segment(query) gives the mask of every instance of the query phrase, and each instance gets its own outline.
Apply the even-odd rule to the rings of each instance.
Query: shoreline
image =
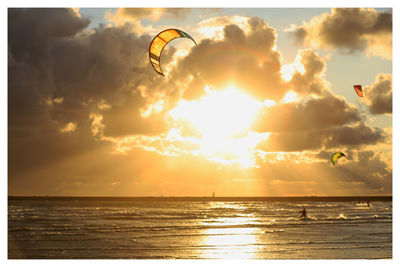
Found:
[[[160,196],[126,197],[102,196],[8,196],[8,200],[53,200],[60,201],[73,200],[80,201],[78,200],[91,201],[107,200],[118,201],[225,201],[229,202],[236,201],[254,201],[269,202],[273,201],[284,202],[348,202],[386,201],[384,202],[392,201],[392,196],[314,196],[292,197],[214,197],[210,196],[206,197],[180,197],[174,196],[166,197]]]

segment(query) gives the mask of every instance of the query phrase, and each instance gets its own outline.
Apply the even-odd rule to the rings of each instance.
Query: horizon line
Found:
[[[92,196],[78,195],[74,196],[52,195],[8,195],[8,198],[133,198],[150,199],[148,198],[157,199],[165,199],[169,198],[180,199],[186,198],[187,199],[205,199],[203,198],[210,199],[264,199],[285,198],[289,199],[290,198],[294,199],[307,198],[364,198],[362,199],[369,198],[393,198],[393,195],[345,195],[333,196],[335,195],[329,196],[312,195],[296,196],[211,196],[162,196],[164,195],[156,196]]]

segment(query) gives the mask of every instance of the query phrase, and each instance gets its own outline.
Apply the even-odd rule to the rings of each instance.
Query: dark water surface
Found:
[[[49,259],[106,259],[110,258],[125,259],[222,259],[226,258],[243,259],[369,259],[392,258],[392,201],[374,199],[368,207],[365,201],[360,202],[350,199],[326,200],[322,198],[315,198],[311,201],[305,198],[293,199],[226,199],[146,198],[8,198],[8,258]],[[308,219],[298,219],[298,211],[304,208],[308,211]]]

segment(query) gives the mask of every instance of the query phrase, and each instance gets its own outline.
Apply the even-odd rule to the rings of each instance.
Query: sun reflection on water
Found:
[[[203,231],[204,237],[200,244],[201,250],[202,258],[213,259],[257,259],[261,258],[262,248],[260,240],[261,229],[254,226],[256,224],[257,218],[250,214],[241,213],[244,207],[233,205],[229,205],[232,210],[230,217],[222,217],[205,223],[209,228]]]

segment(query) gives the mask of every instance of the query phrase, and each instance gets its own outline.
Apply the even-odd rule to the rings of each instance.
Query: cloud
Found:
[[[325,13],[315,17],[299,26],[294,25],[289,30],[295,38],[297,43],[303,45],[321,49],[327,49],[331,48],[350,53],[360,51],[370,55],[377,56],[391,60],[392,56],[392,11],[380,12],[373,9],[355,8],[333,8],[331,13]]]
[[[281,72],[281,56],[276,46],[276,31],[260,18],[229,17],[219,18],[223,23],[221,29],[211,29],[219,34],[207,36],[181,55],[172,45],[163,52],[162,64],[170,69],[167,78],[157,75],[149,64],[147,51],[152,36],[135,32],[128,26],[103,26],[87,30],[88,21],[70,10],[58,9],[42,13],[35,9],[9,9],[9,46],[8,51],[9,165],[10,177],[17,177],[23,186],[25,179],[32,185],[42,176],[53,185],[51,178],[67,169],[65,176],[56,179],[72,187],[69,193],[86,184],[85,179],[74,179],[69,176],[85,172],[89,180],[100,175],[102,186],[120,180],[122,186],[130,183],[112,175],[119,173],[124,177],[139,176],[143,179],[153,175],[154,183],[159,182],[158,178],[177,164],[187,172],[193,173],[191,162],[200,162],[205,175],[197,177],[211,179],[214,172],[233,164],[236,169],[227,176],[237,173],[237,162],[244,159],[251,163],[259,154],[268,157],[270,151],[291,151],[317,153],[322,149],[362,149],[367,145],[379,144],[385,140],[385,132],[364,124],[354,106],[329,92],[329,84],[324,78],[326,65],[325,59],[312,50],[301,50],[296,58],[297,64],[289,80],[283,80]],[[241,90],[261,100],[273,99],[280,104],[264,108],[253,130],[259,131],[214,146],[228,147],[241,154],[230,154],[203,145],[199,133],[167,115],[183,99],[196,99],[205,94],[204,86],[208,85],[213,90],[223,89],[233,84]],[[290,90],[300,95],[295,102],[285,103],[279,102]],[[165,164],[158,170],[142,157]],[[383,158],[370,157],[378,169]],[[184,177],[176,169],[168,178]],[[284,183],[286,177],[276,177],[276,184]],[[81,169],[73,170],[77,163],[85,162]],[[107,169],[109,179],[103,176],[101,169]],[[292,162],[293,158],[283,153],[285,160]],[[301,182],[297,184],[313,185],[313,181]],[[179,162],[174,157],[185,158],[185,163]],[[34,178],[23,178],[32,172]],[[138,162],[132,171],[132,161]],[[208,170],[207,166],[213,166],[213,172]],[[261,164],[248,164],[262,168]],[[263,137],[264,142],[255,147]],[[151,190],[151,182],[145,190]],[[129,155],[123,158],[119,154]],[[81,192],[87,192],[89,186]]]
[[[165,79],[156,75],[148,62],[148,46],[152,38],[147,34],[140,35],[133,33],[129,27],[99,27],[89,31],[85,30],[89,20],[77,16],[73,11],[61,9],[50,10],[28,9],[9,9],[9,58],[8,73],[9,143],[10,174],[17,175],[33,169],[41,168],[44,164],[52,164],[99,148],[108,147],[109,151],[117,151],[122,153],[135,147],[146,149],[153,147],[152,136],[165,132],[167,123],[164,119],[166,107],[173,104],[177,97],[167,85]],[[163,63],[168,63],[176,49],[168,49],[164,51]],[[174,149],[170,145],[163,153],[170,155]],[[162,149],[164,144],[160,142],[156,147]],[[153,109],[155,103],[163,103]],[[18,162],[26,162],[23,167]]]
[[[147,59],[146,54],[150,40],[149,36],[138,36],[129,32],[128,28],[111,28],[99,27],[94,32],[69,40],[64,40],[59,42],[52,48],[51,53],[54,59],[54,64],[52,72],[56,89],[55,95],[69,94],[73,94],[75,98],[87,99],[96,95],[98,99],[103,98],[112,99],[115,94],[118,98],[121,91],[129,90],[129,86],[133,90],[140,79],[146,79],[146,70],[148,66],[144,61]]]
[[[63,128],[59,129],[60,132],[74,132],[76,130],[77,126],[77,124],[73,122],[70,122],[66,124]]]
[[[326,136],[322,135],[320,131],[303,131],[294,133],[293,132],[285,133],[271,133],[265,141],[261,141],[258,145],[257,148],[263,151],[270,152],[275,152],[279,151],[284,152],[292,151],[315,150],[322,148],[325,140],[326,140]]]
[[[363,96],[362,102],[366,104],[372,114],[392,114],[392,74],[379,73],[375,78],[375,80],[373,84],[369,86],[365,86],[363,89],[364,93],[364,98]]]
[[[29,64],[37,66],[41,64],[46,64],[49,59],[49,48],[60,39],[72,37],[80,31],[88,26],[89,20],[84,18],[78,17],[74,11],[70,9],[53,8],[10,8],[8,11],[8,39],[9,49],[14,59],[18,61],[23,60],[27,61]]]
[[[36,139],[40,136],[47,138],[52,134],[57,136],[60,128],[64,127],[66,123],[75,120],[67,120],[59,122],[52,119],[51,111],[63,102],[62,98],[53,97],[52,93],[54,89],[53,79],[51,71],[53,61],[50,51],[53,46],[61,40],[73,38],[89,24],[88,20],[77,16],[75,12],[66,9],[36,8],[32,9],[10,8],[8,12],[8,52],[9,56],[8,73],[8,90],[9,132],[11,148],[19,140],[27,140]]]
[[[349,161],[345,164],[341,170],[344,174],[343,177],[347,180],[357,181],[362,181],[367,187],[375,189],[377,192],[382,191],[386,191],[390,193],[392,189],[392,166],[386,162],[384,160],[380,152],[377,153],[373,151],[359,151],[357,154],[357,159],[353,161]]]
[[[194,30],[200,33],[204,38],[216,40],[220,40],[224,39],[224,28],[229,25],[236,25],[245,32],[249,31],[248,17],[241,16],[237,15],[231,16],[222,16],[212,17],[201,21],[197,24],[197,28]]]
[[[125,154],[134,148],[142,148],[143,150],[155,152],[162,155],[169,156],[184,154],[189,150],[193,150],[193,139],[185,140],[185,138],[180,136],[176,137],[173,130],[166,134],[164,133],[157,135],[150,133],[147,135],[129,131],[128,134],[120,134],[113,135],[114,131],[112,128],[108,131],[109,126],[113,126],[113,124],[105,124],[103,115],[99,113],[91,113],[89,116],[91,133],[94,139],[98,141],[103,141],[114,145],[114,149],[113,153],[120,153]],[[132,123],[134,127],[129,130],[134,130],[137,121],[133,120]],[[150,120],[148,123],[157,124],[157,121]],[[111,118],[115,118],[113,115]]]
[[[117,26],[121,26],[127,23],[136,23],[141,20],[145,19],[153,21],[157,21],[162,18],[183,19],[191,12],[191,8],[118,8],[116,12],[112,13],[109,11],[106,12],[105,17],[108,20],[112,22]]]
[[[344,98],[329,93],[322,97],[307,99],[296,102],[286,103],[272,106],[261,109],[251,129],[260,132],[280,132],[307,131],[332,127],[356,122],[362,120],[356,108],[352,105],[346,102]]]
[[[379,128],[373,128],[368,126],[363,123],[357,123],[357,124],[350,126],[345,125],[332,127],[318,130],[312,129],[300,131],[278,132],[270,134],[265,140],[260,142],[257,147],[259,149],[266,152],[271,152],[284,151],[282,152],[296,151],[315,150],[339,148],[355,148],[364,146],[377,144],[386,140],[386,135],[384,131]]]
[[[283,193],[287,194],[300,195],[380,195],[391,194],[392,190],[392,169],[391,164],[385,161],[380,152],[365,150],[355,150],[345,151],[347,158],[342,160],[337,166],[333,167],[330,162],[332,152],[323,150],[316,154],[309,154],[310,159],[307,161],[307,153],[302,153],[292,152],[284,153],[285,159],[276,161],[269,158],[259,159],[259,167],[258,172],[268,186],[266,193],[270,195],[280,195]],[[322,160],[317,161],[313,160],[313,157],[317,157]]]
[[[167,131],[167,122],[165,116],[165,110],[158,113],[154,111],[147,117],[143,116],[141,111],[146,105],[146,100],[137,93],[135,94],[127,95],[124,101],[120,104],[113,105],[113,107],[102,111],[102,114],[104,118],[104,122],[107,127],[105,130],[105,134],[111,136],[121,136],[141,134],[148,135],[156,135]]]
[[[93,136],[90,130],[91,124],[89,118],[90,114],[101,114],[104,127],[104,135],[114,138],[133,135],[155,135],[168,132],[167,111],[172,108],[182,96],[188,98],[204,95],[204,85],[209,84],[217,90],[233,83],[246,92],[261,99],[271,98],[280,99],[290,90],[306,95],[310,93],[322,96],[299,104],[295,102],[263,109],[254,130],[261,132],[270,132],[286,130],[298,131],[308,129],[321,129],[359,121],[359,116],[353,107],[343,100],[328,93],[328,85],[323,76],[326,67],[325,60],[312,50],[300,50],[296,58],[298,68],[288,82],[283,81],[281,77],[280,53],[276,49],[276,33],[266,22],[258,18],[230,17],[213,18],[223,21],[223,38],[219,40],[206,38],[201,40],[197,47],[193,47],[188,55],[178,59],[167,80],[156,76],[148,63],[147,51],[151,36],[132,33],[130,27],[98,27],[89,32],[82,31],[88,22],[71,11],[60,11],[56,9],[63,23],[56,21],[57,16],[51,16],[55,25],[69,24],[66,19],[71,19],[72,30],[64,30],[56,37],[42,34],[40,42],[44,44],[39,50],[48,57],[40,67],[23,57],[13,55],[27,53],[33,55],[27,59],[36,57],[29,47],[18,47],[17,42],[10,40],[10,58],[9,71],[11,79],[10,107],[14,118],[12,123],[19,123],[17,117],[22,111],[26,117],[31,115],[27,107],[40,107],[41,114],[38,118],[44,114],[52,120],[54,130],[63,129],[68,123],[73,122],[80,126],[79,131],[86,129],[88,135]],[[13,10],[10,14],[10,20],[15,24],[24,24],[19,16],[20,10]],[[163,63],[168,65],[176,49],[166,49],[163,55]],[[34,9],[23,10],[26,16],[43,20]],[[140,17],[150,10],[133,9],[131,15]],[[24,97],[27,101],[25,106],[19,105]],[[21,123],[26,120],[21,116],[21,122],[17,128],[24,128]],[[42,105],[50,100],[54,105]],[[18,27],[12,24],[10,30]],[[231,23],[239,21],[239,26]],[[48,78],[41,80],[42,74]],[[31,25],[43,25],[35,22]],[[176,11],[168,9],[171,14]],[[42,88],[48,88],[43,93]]]
[[[217,34],[211,34],[215,39],[202,39],[198,45],[192,48],[187,56],[179,60],[176,66],[169,75],[170,80],[183,83],[184,92],[183,97],[190,100],[201,97],[205,92],[203,88],[208,85],[218,89],[234,84],[239,88],[249,94],[261,100],[269,99],[280,100],[287,92],[292,91],[305,96],[310,94],[319,95],[325,94],[331,85],[325,80],[326,63],[324,58],[314,51],[307,49],[299,50],[294,63],[286,66],[293,70],[289,73],[282,73],[282,69],[280,52],[276,48],[276,32],[262,20],[258,18],[247,18],[235,16],[231,18],[227,17],[221,17],[224,26],[219,30],[212,30],[222,32],[222,38]],[[239,24],[228,24],[233,21]],[[219,21],[215,17],[212,21]],[[198,31],[205,29],[201,27]],[[187,77],[192,78],[187,81]]]
[[[144,119],[140,113],[159,98],[158,94],[165,85],[162,79],[156,76],[148,63],[147,50],[151,39],[149,35],[138,35],[131,32],[129,28],[123,27],[107,28],[103,26],[87,32],[88,20],[78,16],[70,9],[9,9],[8,78],[8,103],[9,121],[8,125],[9,145],[10,173],[19,173],[77,155],[86,153],[90,150],[106,146],[111,150],[114,143],[94,142],[90,114],[102,114],[102,122],[106,123],[104,129],[105,134],[116,135],[147,133],[154,134],[164,130],[162,124],[150,114]],[[164,63],[167,62],[173,49],[167,49]],[[23,167],[18,162],[25,162]],[[73,135],[65,133],[74,131]]]
[[[64,122],[71,121],[76,121],[81,125],[88,125],[87,117],[91,113],[102,112],[106,126],[106,134],[115,136],[142,133],[156,132],[160,133],[164,130],[160,121],[156,122],[157,118],[151,116],[144,118],[140,112],[159,99],[158,92],[164,85],[162,79],[155,77],[154,72],[149,65],[147,51],[151,36],[145,35],[137,35],[131,32],[129,27],[123,27],[112,28],[100,27],[91,32],[73,39],[60,41],[52,47],[51,54],[54,60],[51,73],[55,90],[51,93],[54,97],[63,98],[63,102],[54,107],[52,114],[53,119]],[[167,49],[165,58],[168,63],[169,52]]]
[[[336,147],[343,146],[355,147],[365,145],[371,145],[376,144],[380,142],[384,142],[386,140],[386,136],[385,132],[381,129],[377,127],[372,128],[368,126],[363,123],[359,123],[353,126],[346,126],[339,127],[332,129],[331,134],[328,141],[326,145],[327,148],[332,148]]]
[[[233,23],[225,25],[222,30],[223,32],[223,39],[219,40],[206,38],[199,41],[197,46],[192,48],[187,56],[178,61],[176,67],[172,69],[169,75],[169,79],[176,81],[181,81],[189,77],[193,78],[185,87],[184,97],[187,99],[200,96],[204,93],[203,88],[207,84],[214,88],[222,88],[234,84],[239,88],[251,95],[263,100],[267,98],[279,99],[287,92],[280,74],[281,62],[281,54],[275,49],[276,43],[276,31],[260,18],[253,17],[251,18],[246,18],[246,27],[240,26]]]
[[[300,93],[304,95],[313,94],[320,94],[327,90],[329,86],[328,82],[324,79],[323,75],[325,74],[326,66],[325,60],[319,54],[314,51],[310,49],[304,49],[298,51],[295,61],[295,70],[289,82],[289,86],[296,92]]]

